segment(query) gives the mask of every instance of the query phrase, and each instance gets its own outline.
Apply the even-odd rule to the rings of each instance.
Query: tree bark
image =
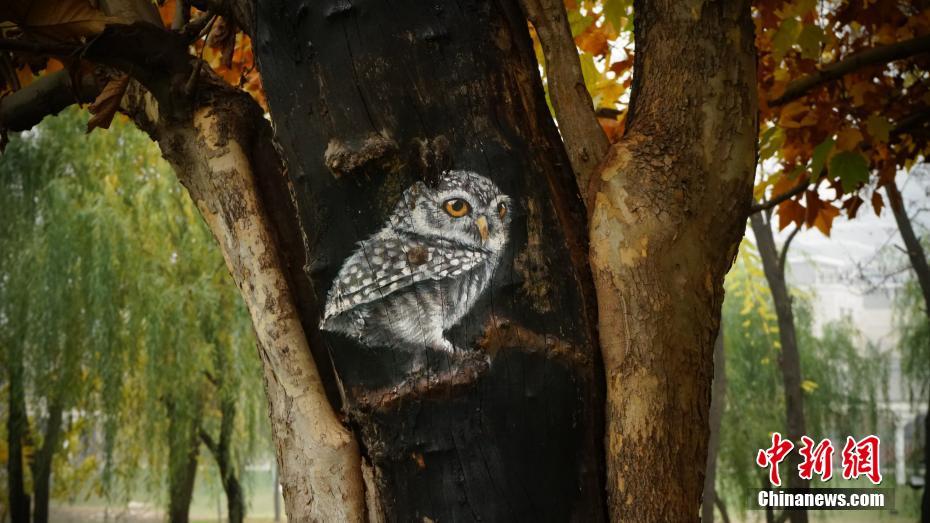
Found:
[[[54,455],[59,445],[63,412],[63,405],[60,394],[56,394],[50,405],[41,447],[38,451],[32,466],[34,510],[33,517],[33,523],[47,523],[49,519],[50,481]]]
[[[167,407],[169,419],[168,444],[168,491],[169,495],[168,518],[170,523],[188,523],[190,506],[192,499],[196,476],[200,448],[199,429],[196,420],[197,416],[182,415],[176,411],[174,405],[168,401]]]
[[[296,309],[292,287],[286,271],[294,263],[279,252],[279,237],[282,246],[298,240],[287,184],[272,139],[271,129],[256,103],[244,93],[207,76],[198,87],[199,94],[186,119],[180,121],[151,102],[129,100],[137,123],[151,134],[189,192],[220,245],[228,268],[242,295],[253,322],[262,359],[272,427],[289,517],[297,521],[361,521],[365,519],[364,497],[357,444],[327,401],[318,369],[313,360]]]
[[[625,138],[613,146],[592,186],[594,204],[590,221],[591,263],[597,289],[600,333],[608,389],[607,420],[608,496],[613,521],[693,521],[699,513],[707,448],[708,422],[713,364],[712,354],[720,319],[724,276],[735,258],[749,208],[755,161],[757,110],[754,39],[749,2],[639,2],[634,2],[636,51],[632,99]]]
[[[370,519],[393,521],[513,520],[524,519],[596,521],[604,520],[601,379],[598,374],[593,292],[585,258],[584,213],[569,163],[547,109],[524,17],[515,1],[441,0],[426,6],[415,0],[293,3],[266,0],[258,4],[256,48],[271,113],[294,190],[304,243],[295,257],[308,260],[294,280],[309,289],[298,306],[318,366],[337,371],[330,384],[331,400],[343,409],[362,446]],[[452,355],[429,349],[413,350],[365,346],[351,338],[318,329],[328,291],[344,260],[386,221],[402,193],[418,181],[433,185],[447,169],[471,170],[491,180],[512,199],[510,240],[488,289],[447,336],[460,351]],[[426,370],[417,371],[418,358]]]
[[[884,186],[889,202],[908,255],[911,266],[917,277],[918,282],[924,301],[925,313],[930,324],[930,268],[924,248],[914,230],[904,204],[903,199],[893,179]],[[924,486],[921,504],[921,522],[930,523],[930,398],[928,398],[928,407],[925,419],[925,436],[924,449],[925,469]]]
[[[726,402],[726,376],[723,326],[721,325],[714,347],[714,378],[712,386],[710,411],[709,416],[709,432],[708,447],[702,504],[702,511],[701,522],[706,523],[712,523],[714,519],[714,507],[717,501],[716,482],[717,461],[720,445],[720,433]]]
[[[806,423],[803,405],[802,375],[799,349],[797,341],[792,302],[785,277],[784,267],[776,247],[770,223],[765,221],[761,213],[755,213],[750,218],[763,266],[764,272],[772,294],[779,328],[779,338],[781,346],[780,362],[786,406],[786,437],[796,445],[800,445],[801,436],[806,435]],[[787,488],[808,488],[810,482],[800,477],[797,471],[802,458],[798,452],[790,452],[786,460],[787,466]],[[792,523],[807,523],[807,510],[799,509],[788,511]]]
[[[30,523],[31,504],[30,496],[26,493],[23,446],[28,430],[28,415],[26,410],[23,359],[23,354],[19,351],[11,354],[8,362],[9,382],[9,410],[7,424],[8,452],[7,475],[11,523]]]

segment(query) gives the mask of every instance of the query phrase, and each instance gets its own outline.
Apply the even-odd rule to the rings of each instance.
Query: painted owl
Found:
[[[510,219],[510,199],[488,178],[470,171],[449,171],[443,173],[435,188],[418,181],[406,190],[385,224],[378,232],[360,243],[354,252],[343,264],[328,293],[321,329],[354,337],[367,346],[390,347],[411,350],[427,348],[452,352],[456,349],[443,333],[456,324],[472,307],[489,284],[508,240]]]

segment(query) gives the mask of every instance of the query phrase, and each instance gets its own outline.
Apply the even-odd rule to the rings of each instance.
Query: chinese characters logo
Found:
[[[843,478],[849,480],[864,476],[877,486],[882,480],[880,469],[880,440],[878,436],[870,435],[858,440],[849,435],[841,452]],[[824,483],[833,477],[834,445],[828,438],[817,442],[807,436],[801,436],[801,446],[798,451],[804,460],[797,466],[799,478],[811,480],[816,473]],[[780,487],[781,483],[778,466],[790,453],[795,447],[794,443],[782,437],[781,433],[775,432],[772,436],[772,445],[768,448],[759,450],[756,459],[756,464],[762,468],[769,468],[769,479],[772,485]]]

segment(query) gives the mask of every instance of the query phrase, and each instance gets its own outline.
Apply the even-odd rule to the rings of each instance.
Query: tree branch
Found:
[[[843,76],[856,70],[870,65],[886,63],[930,51],[930,35],[927,35],[888,45],[873,48],[858,52],[825,67],[819,71],[794,81],[790,83],[783,94],[769,101],[769,106],[779,106],[801,97],[814,88]]]
[[[783,245],[779,257],[779,268],[784,276],[785,271],[786,267],[787,256],[791,243],[796,236],[801,230],[802,227],[798,224],[790,234]]]
[[[32,128],[46,116],[55,114],[75,103],[88,103],[94,100],[100,89],[91,74],[81,75],[79,85],[73,85],[71,76],[67,70],[60,70],[43,76],[27,86],[0,99],[0,128],[11,131],[21,131]]]
[[[795,187],[785,192],[773,197],[767,201],[763,201],[752,204],[750,208],[750,214],[754,214],[758,212],[768,210],[773,208],[779,204],[805,191],[810,183],[808,178],[804,177]]]
[[[546,75],[550,97],[569,159],[583,197],[587,196],[589,181],[593,171],[605,156],[610,145],[596,118],[593,103],[584,82],[577,50],[567,18],[563,2],[559,0],[521,0],[521,4],[527,17],[535,29],[543,49]]]

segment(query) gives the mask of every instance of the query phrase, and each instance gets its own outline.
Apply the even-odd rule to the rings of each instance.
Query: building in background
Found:
[[[923,416],[927,415],[925,399],[915,398],[901,372],[902,355],[899,350],[894,308],[897,293],[903,289],[903,284],[910,276],[906,257],[896,247],[902,244],[895,221],[889,209],[885,209],[881,216],[876,216],[866,204],[854,221],[836,219],[829,239],[815,229],[802,231],[793,241],[788,256],[788,281],[791,286],[811,294],[815,332],[819,333],[825,324],[846,318],[850,319],[860,333],[860,349],[874,348],[886,356],[888,364],[888,380],[879,407],[889,422],[882,434],[883,455],[893,459],[895,483],[900,484],[922,484],[922,465],[918,451],[923,445]],[[930,230],[930,210],[922,211],[930,193],[930,172],[899,178],[899,185],[916,229],[925,231]]]

